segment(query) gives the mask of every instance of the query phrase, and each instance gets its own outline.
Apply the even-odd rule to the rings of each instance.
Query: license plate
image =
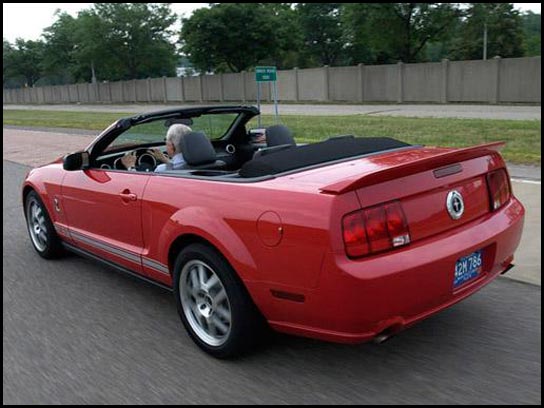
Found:
[[[478,276],[482,270],[482,252],[483,251],[479,250],[465,257],[458,259],[456,263],[455,268],[453,287],[456,288]]]

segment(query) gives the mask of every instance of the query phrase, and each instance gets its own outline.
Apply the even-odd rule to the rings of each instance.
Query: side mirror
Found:
[[[78,152],[66,155],[63,159],[63,168],[68,171],[81,170],[87,168],[89,165],[89,153],[85,151],[81,152]]]

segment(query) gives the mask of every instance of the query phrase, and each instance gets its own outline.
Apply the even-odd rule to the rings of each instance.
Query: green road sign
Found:
[[[277,79],[277,74],[276,67],[272,66],[259,66],[261,67],[256,67],[255,71],[256,79],[257,82],[261,82],[276,81]]]

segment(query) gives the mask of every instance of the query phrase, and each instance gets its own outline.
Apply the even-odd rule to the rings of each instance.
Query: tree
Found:
[[[87,16],[89,17],[96,16],[101,22],[103,30],[103,39],[100,43],[101,49],[110,65],[103,67],[108,74],[107,79],[112,80],[141,78],[152,76],[175,75],[176,53],[174,45],[168,40],[173,33],[169,29],[176,19],[176,15],[172,12],[168,4],[146,3],[96,3]]]
[[[152,76],[175,75],[175,67],[177,59],[175,47],[170,40],[172,33],[169,28],[175,21],[176,15],[172,13],[168,5],[161,4],[103,3],[96,3],[92,8],[79,12],[77,18],[57,10],[57,19],[52,26],[45,29],[43,35],[46,41],[46,50],[43,65],[52,82],[90,81],[95,75],[101,80],[113,80],[143,78]]]
[[[484,30],[487,25],[487,56],[491,57],[495,56],[508,57],[519,57],[523,56],[523,38],[521,20],[519,12],[514,9],[512,3],[471,3],[466,12],[466,18],[462,24],[461,33],[452,56],[456,59],[483,59],[483,46]]]
[[[411,62],[417,62],[425,59],[425,49],[431,41],[441,41],[449,36],[460,14],[458,5],[450,3],[370,3],[366,4],[353,4],[348,7],[348,13],[347,23],[352,34],[354,48],[365,46],[366,50],[357,49],[360,54],[373,58],[370,62],[385,63],[390,63],[398,61]]]
[[[348,57],[348,64],[352,65],[360,63],[372,63],[376,62],[376,54],[370,44],[371,32],[368,28],[371,10],[370,9],[371,5],[367,3],[345,3],[343,7],[341,15],[342,27],[345,40],[346,54]]]
[[[296,25],[290,7],[284,4],[264,3],[215,3],[209,8],[197,9],[190,18],[183,19],[180,40],[183,52],[187,55],[193,65],[201,72],[216,71],[224,71],[239,72],[254,66],[263,61],[273,62],[281,67],[287,59],[288,50],[293,50],[297,37]]]
[[[8,43],[4,40],[4,50],[9,52],[4,57],[4,62],[7,66],[7,72],[4,70],[4,82],[7,77],[13,80],[22,79],[22,84],[28,87],[32,87],[41,76],[43,71],[42,67],[42,63],[44,52],[44,43],[41,41],[28,41],[18,38],[15,42],[15,47],[11,48]]]
[[[304,47],[301,51],[309,56],[311,61],[315,64],[324,65],[334,65],[341,60],[344,50],[344,38],[342,30],[340,15],[341,3],[298,3],[296,7],[298,18],[302,31]]]
[[[541,15],[529,11],[521,16],[522,20],[523,32],[523,41],[525,53],[523,54],[526,56],[534,56],[541,55]]]
[[[54,78],[49,82],[56,83],[66,83],[73,82],[74,77],[73,72],[78,63],[75,57],[76,43],[75,35],[77,28],[77,20],[67,13],[64,13],[57,9],[56,14],[57,19],[54,24],[44,30],[42,35],[45,40],[45,50],[42,64],[45,74]]]
[[[14,50],[10,43],[4,38],[3,41],[3,85],[4,87],[10,78],[12,71],[13,56]]]

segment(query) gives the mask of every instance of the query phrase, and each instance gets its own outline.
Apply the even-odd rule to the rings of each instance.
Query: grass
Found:
[[[509,120],[467,119],[435,118],[373,117],[362,115],[338,116],[318,116],[284,115],[280,120],[293,130],[297,142],[315,142],[334,135],[351,134],[358,136],[390,136],[409,143],[431,146],[466,146],[495,141],[505,141],[507,146],[502,150],[503,156],[508,162],[537,165],[541,165],[541,122],[537,120],[527,120],[521,121]],[[3,125],[47,127],[60,127],[95,130],[101,130],[120,117],[133,115],[129,113],[113,113],[10,110],[3,110]],[[263,126],[275,123],[272,115],[262,115]],[[250,121],[249,127],[257,127],[257,119]]]

